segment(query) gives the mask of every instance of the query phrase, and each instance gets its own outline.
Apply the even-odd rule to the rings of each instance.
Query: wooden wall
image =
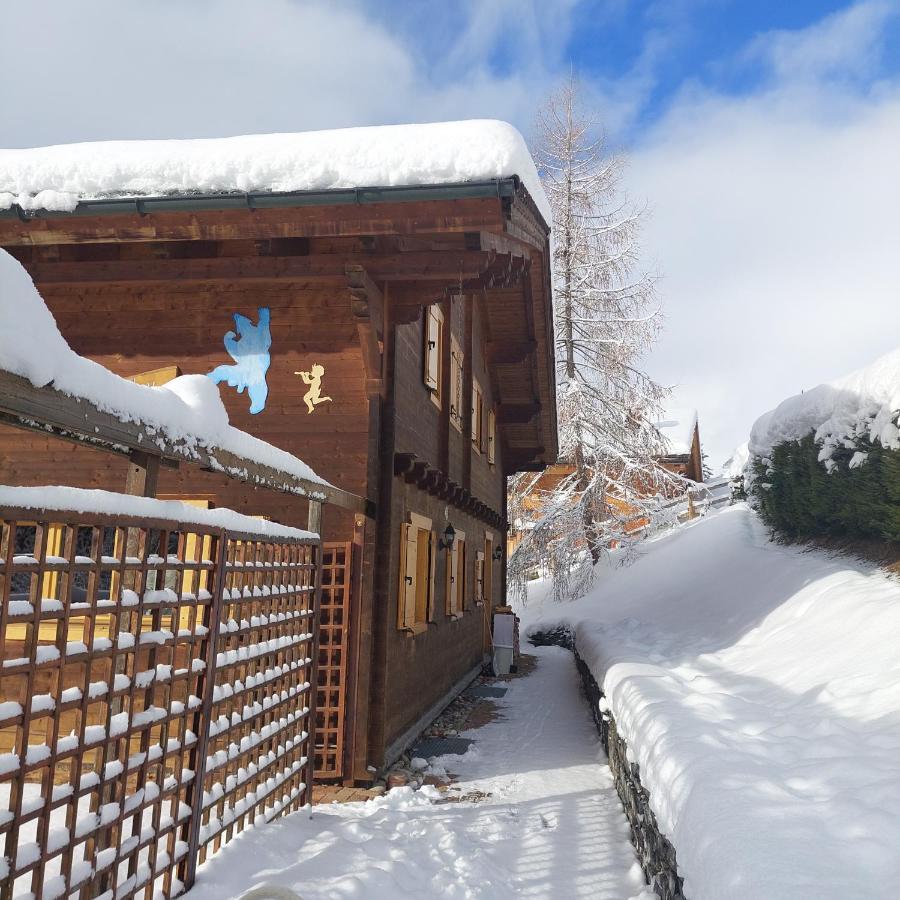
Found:
[[[392,477],[387,510],[383,510],[384,529],[379,584],[387,614],[378,618],[382,634],[377,642],[375,666],[382,700],[373,697],[374,712],[370,745],[374,765],[384,764],[383,752],[459,681],[482,662],[490,611],[475,605],[475,552],[484,548],[486,535],[491,532],[495,546],[502,545],[502,533],[399,477]],[[478,377],[484,392],[485,414],[497,402],[484,360],[485,325],[479,297],[469,294],[463,300],[455,296],[444,302],[446,345],[454,335],[467,356],[462,433],[442,420],[449,408],[449,390],[445,390],[441,408],[434,404],[423,381],[424,349],[424,313],[412,322],[395,325],[392,333],[390,416],[393,451],[414,454],[436,467],[446,464],[447,474],[500,513],[504,510],[505,484],[499,439],[494,465],[488,464],[486,451],[479,455],[472,449],[469,410],[472,372]],[[455,620],[446,614],[447,551],[438,549],[435,570],[434,619],[422,633],[413,634],[396,626],[399,597],[400,531],[412,512],[432,519],[432,529],[440,536],[448,521],[467,538],[465,612]],[[490,592],[495,606],[503,602],[502,563],[491,565],[492,581]],[[470,322],[471,337],[467,337],[467,318]]]
[[[125,376],[168,365],[178,365],[183,374],[207,373],[219,365],[232,363],[222,344],[223,335],[234,328],[233,313],[240,312],[256,324],[259,306],[271,308],[271,363],[267,375],[269,393],[265,410],[251,416],[248,397],[223,383],[220,392],[233,425],[298,456],[333,484],[362,495],[366,493],[368,410],[361,355],[345,289],[302,290],[283,283],[197,285],[172,283],[143,286],[44,287],[41,291],[64,336],[74,350]],[[121,489],[124,484],[125,461],[114,456],[5,428],[0,433],[0,482],[16,484],[64,483],[76,486]],[[170,497],[196,497],[214,500],[216,504],[295,525],[305,525],[306,503],[293,497],[263,491],[185,466],[178,471],[165,470],[161,473],[159,495]],[[308,389],[294,372],[309,369],[314,362],[325,366],[322,394],[334,398],[308,413],[302,398]],[[325,536],[350,539],[351,517],[328,507],[324,527],[334,526],[343,533]]]

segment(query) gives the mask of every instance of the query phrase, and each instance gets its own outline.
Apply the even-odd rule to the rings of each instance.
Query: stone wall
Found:
[[[675,848],[661,832],[650,807],[649,794],[641,783],[638,764],[627,761],[627,744],[617,731],[616,724],[597,681],[575,648],[572,633],[565,629],[560,629],[530,636],[531,642],[536,645],[558,645],[573,651],[589,706],[607,755],[617,790],[630,825],[631,839],[648,883],[662,900],[686,900],[682,890],[683,879],[678,875]]]

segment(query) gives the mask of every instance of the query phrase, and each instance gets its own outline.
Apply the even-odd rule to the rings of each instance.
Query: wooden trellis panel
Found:
[[[310,683],[314,680],[317,542],[272,540],[179,522],[0,509],[0,898],[29,893],[36,897],[174,897],[192,882],[196,864],[243,829],[304,806],[310,777]]]
[[[344,776],[344,753],[348,638],[351,579],[351,543],[325,543],[322,547],[322,579],[318,668],[318,689],[315,764],[316,777],[322,779],[338,779]]]

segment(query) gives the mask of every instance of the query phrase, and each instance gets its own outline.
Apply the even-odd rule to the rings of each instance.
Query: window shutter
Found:
[[[492,408],[488,413],[487,453],[489,464],[493,465],[495,461],[496,431],[496,419],[495,412]]]
[[[480,602],[484,600],[484,574],[485,570],[484,555],[483,551],[476,551],[475,571],[476,585],[476,600]]]
[[[483,597],[488,605],[492,599],[493,577],[493,541],[492,536],[488,535],[485,539],[485,547],[483,567]]]
[[[429,563],[426,606],[427,608],[427,621],[434,621],[436,615],[435,602],[435,576],[437,552],[437,536],[433,531],[429,531]]]
[[[477,381],[473,380],[472,393],[472,403],[471,438],[476,450],[481,451],[482,426],[482,394],[480,386]]]
[[[466,609],[466,548],[465,535],[458,542],[458,549],[456,571],[456,585],[457,611],[461,613]]]
[[[447,564],[447,573],[445,603],[445,613],[448,615],[454,615],[456,611],[456,594],[457,572],[458,544],[458,539],[448,553]]]
[[[429,306],[426,311],[426,335],[425,358],[425,371],[424,376],[425,384],[431,389],[437,391],[439,387],[440,371],[440,361],[441,315],[439,310],[433,306]]]
[[[411,627],[415,623],[416,597],[417,552],[418,548],[417,534],[418,530],[411,525],[404,523],[401,527],[400,556],[400,571],[398,605],[398,628],[403,629]]]

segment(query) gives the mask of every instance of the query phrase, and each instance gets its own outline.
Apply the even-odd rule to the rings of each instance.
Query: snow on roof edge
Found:
[[[275,539],[284,538],[308,541],[319,539],[315,533],[244,515],[227,508],[205,509],[176,500],[165,500],[127,495],[101,490],[56,486],[20,487],[0,485],[0,507],[10,507],[86,514],[117,515],[160,519],[247,533]]]
[[[0,150],[0,210],[16,204],[26,210],[72,211],[80,200],[117,197],[224,192],[287,192],[346,188],[439,185],[518,176],[549,226],[552,218],[550,207],[526,143],[517,128],[501,120],[474,120],[408,125],[386,125],[283,134],[253,135],[206,139],[90,142],[26,149]]]

